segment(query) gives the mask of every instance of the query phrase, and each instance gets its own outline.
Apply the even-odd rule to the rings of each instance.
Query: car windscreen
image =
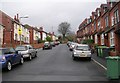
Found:
[[[49,45],[49,43],[44,43],[44,45]]]
[[[0,49],[0,56],[4,54],[2,49]]]
[[[18,46],[18,48],[17,46],[15,50],[18,51],[23,51],[27,50],[27,47],[25,46]]]
[[[9,52],[9,50],[7,49],[0,49],[0,56],[6,54],[4,53]]]
[[[89,50],[89,46],[76,46],[76,50],[87,51]]]

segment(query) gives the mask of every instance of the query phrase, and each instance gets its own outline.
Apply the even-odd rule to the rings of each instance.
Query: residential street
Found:
[[[71,55],[71,53],[68,48],[67,45],[63,44],[59,44],[61,45],[55,47],[51,50],[38,50],[38,57],[33,59],[32,61],[25,61],[24,65],[20,66],[21,65],[16,66],[11,70],[13,71],[5,72],[4,70],[2,77],[3,75],[3,81],[107,81],[108,79],[106,77],[106,71],[101,67],[93,61],[81,60],[73,61]]]

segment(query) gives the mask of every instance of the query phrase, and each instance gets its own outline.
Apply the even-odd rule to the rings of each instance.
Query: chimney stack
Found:
[[[38,28],[41,30],[39,31],[43,31],[43,27]]]
[[[14,20],[16,20],[16,14],[14,17]]]

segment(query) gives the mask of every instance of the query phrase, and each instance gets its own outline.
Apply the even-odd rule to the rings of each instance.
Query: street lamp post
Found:
[[[21,25],[22,27],[21,20],[23,18],[28,18],[28,16],[24,16],[26,17],[20,17],[19,20],[20,24],[19,28],[20,26],[19,31],[20,41],[20,45],[22,45],[21,38],[22,34],[21,36],[22,32]]]

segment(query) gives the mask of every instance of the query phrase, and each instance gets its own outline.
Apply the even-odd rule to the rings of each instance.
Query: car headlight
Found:
[[[91,53],[88,54],[91,55]]]
[[[77,52],[74,52],[74,54],[77,54]]]
[[[6,61],[6,60],[5,56],[2,56],[2,61]]]

